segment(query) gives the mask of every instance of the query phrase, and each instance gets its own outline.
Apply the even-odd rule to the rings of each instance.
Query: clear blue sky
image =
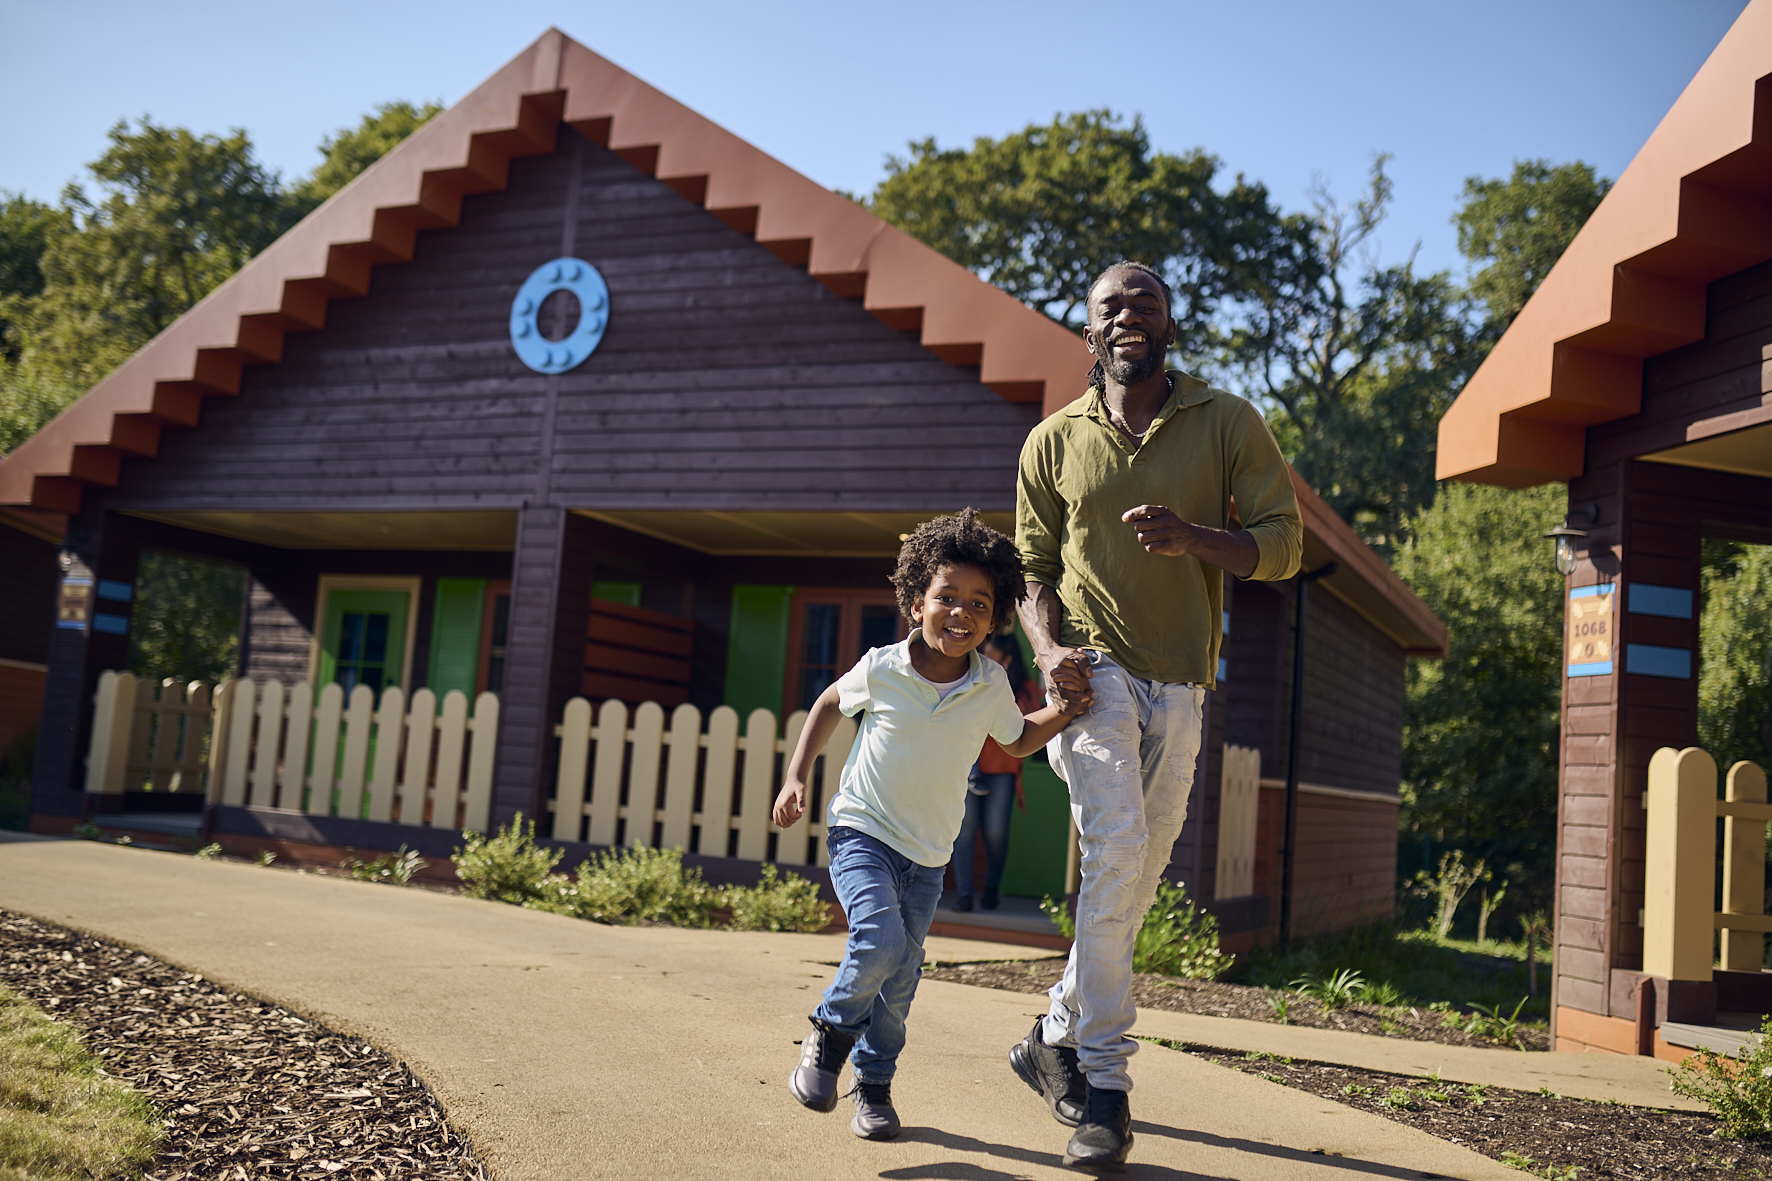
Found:
[[[434,0],[426,5],[333,0],[288,4],[103,0],[70,6],[13,0],[0,6],[0,187],[50,201],[99,152],[114,121],[143,115],[203,132],[245,127],[265,162],[290,177],[314,166],[319,138],[390,98],[457,100],[551,24],[827,186],[866,191],[881,177],[883,157],[926,135],[952,146],[1088,107],[1142,114],[1158,149],[1207,148],[1234,171],[1264,180],[1286,208],[1302,208],[1313,176],[1323,175],[1343,198],[1356,194],[1374,150],[1394,152],[1395,207],[1381,240],[1387,260],[1421,242],[1420,263],[1462,270],[1449,220],[1467,175],[1503,176],[1517,158],[1581,159],[1617,176],[1745,5],[1743,0],[1182,0],[1121,8],[1047,3],[902,0],[898,4],[685,1],[675,4]]]

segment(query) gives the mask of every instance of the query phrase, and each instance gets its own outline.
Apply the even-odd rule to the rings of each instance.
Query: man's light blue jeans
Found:
[[[1068,783],[1074,821],[1080,834],[1081,872],[1075,939],[1063,978],[1050,990],[1051,1004],[1044,1026],[1044,1040],[1051,1045],[1074,1046],[1091,1088],[1130,1091],[1128,1062],[1137,1045],[1127,1036],[1136,1015],[1130,992],[1133,946],[1184,822],[1200,744],[1204,690],[1195,685],[1138,680],[1105,656],[1093,669],[1094,706],[1055,737],[1047,748],[1052,767]]]
[[[942,889],[945,866],[928,867],[917,864],[875,838],[852,828],[837,826],[827,836],[832,884],[847,918],[850,932],[844,957],[814,1016],[839,1032],[857,1039],[851,1055],[855,1079],[872,1084],[890,1083],[905,1042],[905,1021],[920,978],[926,939]]]

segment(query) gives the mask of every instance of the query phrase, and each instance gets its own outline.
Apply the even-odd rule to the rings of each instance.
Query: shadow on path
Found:
[[[1020,1163],[1063,1170],[1061,1155],[1058,1151],[1044,1152],[995,1143],[926,1127],[906,1127],[899,1139],[933,1145],[957,1152],[978,1153]],[[1007,1172],[961,1161],[949,1161],[882,1171],[879,1176],[890,1181],[1024,1181],[1028,1174],[1020,1170]],[[1209,1174],[1184,1171],[1138,1159],[1139,1144],[1134,1142],[1133,1157],[1122,1176],[1129,1178],[1148,1178],[1154,1181],[1236,1181]],[[1068,1134],[1063,1128],[1053,1131],[1054,1139]],[[1422,1175],[1410,1172],[1411,1179]],[[1311,1159],[1307,1153],[1300,1157]]]
[[[1194,1143],[1265,1156],[1297,1163],[1333,1167],[1364,1175],[1397,1179],[1401,1181],[1425,1181],[1441,1178],[1441,1174],[1342,1156],[1322,1150],[1301,1150],[1280,1145],[1190,1130],[1180,1130],[1137,1121],[1132,1124],[1135,1133]]]

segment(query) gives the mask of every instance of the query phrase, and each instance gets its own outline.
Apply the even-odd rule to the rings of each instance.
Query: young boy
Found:
[[[816,700],[799,738],[772,816],[784,829],[797,821],[807,807],[806,779],[840,716],[866,712],[827,812],[831,879],[850,926],[846,954],[814,1015],[799,1065],[789,1076],[790,1090],[805,1107],[827,1113],[837,1105],[839,1073],[846,1058],[854,1061],[855,1135],[869,1139],[891,1139],[901,1129],[889,1089],[905,1039],[905,1019],[921,975],[924,942],[941,892],[943,873],[964,814],[968,772],[987,734],[1015,756],[1037,751],[1074,717],[1048,705],[1024,719],[1002,668],[974,651],[1009,619],[1026,586],[1020,556],[1009,538],[977,522],[971,509],[924,523],[904,542],[892,580],[900,608],[915,627],[907,641],[871,651]],[[1055,674],[1077,713],[1087,708],[1087,679],[1063,665]]]

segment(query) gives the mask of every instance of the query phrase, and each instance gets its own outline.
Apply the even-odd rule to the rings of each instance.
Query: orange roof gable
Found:
[[[1583,473],[1586,427],[1634,415],[1640,409],[1643,359],[1703,338],[1709,283],[1772,258],[1772,0],[1752,0],[1442,419],[1439,431],[1437,476],[1518,487],[1566,479]]]
[[[86,485],[116,486],[123,457],[156,455],[162,425],[196,425],[204,397],[239,394],[243,367],[279,361],[285,333],[321,329],[330,299],[364,295],[375,265],[411,260],[418,231],[458,224],[463,197],[505,187],[510,159],[552,152],[561,120],[777,253],[900,330],[920,329],[923,346],[955,365],[980,366],[982,382],[1009,401],[1043,401],[1048,411],[1072,399],[1092,360],[1079,337],[842,196],[825,189],[552,28],[474,91],[419,130],[254,259],[0,463],[0,504],[75,513]]]

